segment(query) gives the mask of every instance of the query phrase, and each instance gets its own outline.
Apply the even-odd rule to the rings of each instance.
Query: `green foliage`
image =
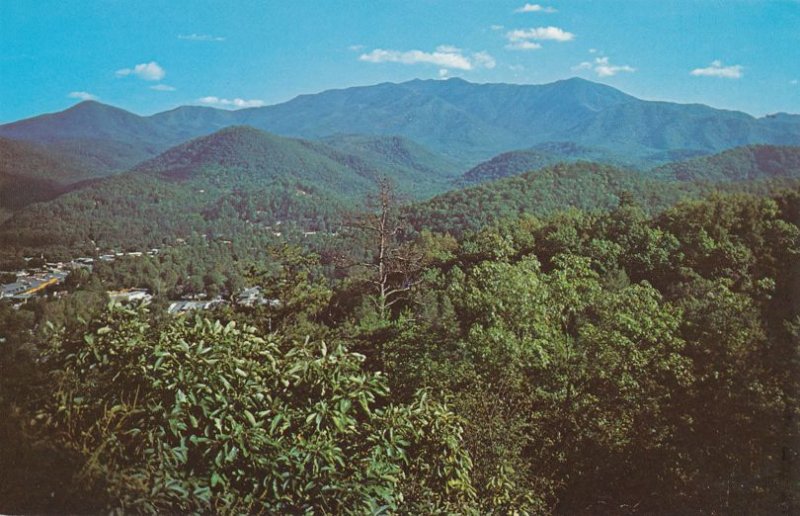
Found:
[[[619,207],[607,213],[568,212],[549,219],[507,221],[481,231],[449,251],[436,273],[429,271],[410,304],[412,311],[396,322],[396,330],[370,335],[396,393],[407,396],[420,384],[452,394],[451,406],[466,419],[465,438],[475,466],[475,481],[484,512],[511,510],[570,513],[623,511],[632,506],[655,514],[693,508],[766,514],[797,503],[792,483],[797,431],[797,348],[791,320],[799,312],[796,300],[798,241],[796,194],[785,193],[773,200],[743,194],[714,195],[704,200],[681,203],[653,219],[625,195]]]
[[[415,250],[414,281],[402,282],[404,296],[382,317],[368,308],[375,289],[352,269],[336,267],[336,256],[346,249],[367,266],[376,264],[365,238],[308,241],[306,246],[277,244],[256,233],[236,233],[230,242],[196,236],[153,257],[122,258],[71,278],[61,299],[43,299],[18,309],[0,303],[0,323],[12,327],[0,365],[10,372],[0,383],[0,407],[14,416],[0,431],[23,444],[17,450],[0,446],[0,457],[27,457],[26,476],[57,493],[54,499],[95,500],[70,506],[87,513],[98,506],[144,512],[409,513],[716,513],[771,514],[797,507],[799,379],[800,190],[790,190],[768,197],[733,192],[682,201],[652,216],[640,203],[643,193],[609,166],[561,165],[541,172],[551,186],[598,184],[615,194],[607,199],[599,190],[592,202],[610,203],[607,210],[567,210],[538,218],[512,207],[502,217],[455,221],[480,230],[456,237],[424,227],[417,234],[391,233],[397,244]],[[146,285],[163,295],[216,290],[228,296],[240,285],[259,285],[266,297],[280,302],[254,307],[230,307],[217,313],[225,322],[165,316],[155,304],[149,312],[99,306],[105,284]],[[471,209],[527,197],[496,197],[486,184]],[[13,513],[54,507],[23,500],[9,505]],[[55,485],[48,465],[67,477],[66,485]],[[54,462],[47,463],[35,449],[53,450]],[[60,328],[46,343],[46,320]],[[519,185],[539,175],[497,182]],[[219,214],[240,207],[222,203]]]
[[[360,370],[363,358],[339,346],[309,343],[284,346],[273,338],[258,337],[254,329],[200,319],[174,321],[161,328],[152,327],[147,314],[115,307],[81,331],[56,336],[43,356],[53,388],[37,411],[36,425],[87,460],[80,474],[89,487],[96,483],[105,488],[112,507],[136,511],[313,512],[378,512],[399,508],[405,502],[430,508],[456,508],[471,500],[470,461],[459,446],[460,422],[447,409],[421,394],[411,405],[385,405],[388,393],[384,377]]]

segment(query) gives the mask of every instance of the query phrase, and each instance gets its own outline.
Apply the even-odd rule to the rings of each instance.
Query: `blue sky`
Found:
[[[260,1],[46,0],[0,0],[0,123],[66,108],[84,98],[94,98],[144,115],[189,103],[231,108],[282,102],[300,94],[344,87],[423,78],[461,77],[472,82],[544,83],[575,76],[605,83],[642,98],[699,103],[761,115],[780,111],[800,114],[800,1],[673,0],[560,0],[531,2],[498,0],[264,0]]]

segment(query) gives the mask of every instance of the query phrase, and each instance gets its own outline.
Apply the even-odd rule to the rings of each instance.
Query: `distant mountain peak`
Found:
[[[636,98],[612,86],[598,82],[591,81],[580,77],[571,77],[568,79],[563,79],[542,85],[546,87],[555,88],[563,91],[575,93],[578,92],[594,92],[602,94],[608,94],[632,100]]]
[[[85,112],[90,113],[119,113],[134,117],[139,116],[124,109],[94,100],[85,100],[75,104],[61,113],[57,113],[55,114],[68,113],[81,113]]]
[[[574,76],[564,79],[557,80],[549,84],[557,84],[561,83],[570,84],[587,84],[598,85],[610,88],[613,88],[605,84],[593,81],[577,76]]]
[[[100,102],[96,100],[83,100],[73,105],[70,109],[79,109],[91,107],[96,106],[101,106],[112,107],[108,105]]]

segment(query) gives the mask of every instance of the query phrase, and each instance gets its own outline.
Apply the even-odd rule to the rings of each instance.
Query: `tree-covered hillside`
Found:
[[[716,155],[672,163],[654,169],[648,174],[663,179],[685,181],[739,181],[776,178],[800,178],[800,147],[761,145],[754,145],[729,150]]]
[[[270,180],[298,181],[346,198],[362,198],[366,192],[373,190],[376,180],[382,177],[391,178],[401,191],[421,197],[444,190],[445,180],[452,176],[453,166],[409,142],[386,139],[358,140],[351,138],[346,144],[344,138],[337,139],[342,150],[323,143],[280,137],[246,126],[226,128],[206,137],[202,137],[172,148],[158,157],[140,164],[132,170],[133,174],[145,173],[176,181],[208,182],[209,186],[246,188],[260,185]]]
[[[392,178],[396,183],[406,185],[405,189],[410,191],[413,198],[422,198],[433,192],[438,193],[450,188],[449,181],[461,173],[462,169],[458,162],[441,155],[434,153],[422,146],[406,138],[395,136],[335,135],[321,139],[322,142],[345,153],[358,156],[383,170],[385,175]]]
[[[575,208],[588,211],[607,210],[617,204],[620,198],[630,198],[641,204],[648,213],[657,213],[684,199],[695,198],[714,191],[735,192],[748,192],[762,195],[797,185],[799,181],[789,168],[780,168],[782,173],[735,183],[725,180],[717,182],[711,181],[684,182],[655,178],[637,171],[596,163],[579,161],[572,163],[561,163],[515,176],[449,192],[408,207],[408,216],[415,227],[456,234],[477,230],[505,218],[513,218],[523,214],[543,216]]]
[[[587,161],[622,166],[632,166],[633,162],[626,163],[624,159],[601,149],[585,147],[571,142],[548,142],[526,149],[514,151],[501,154],[468,170],[458,181],[460,185],[472,185],[515,175],[563,162]]]
[[[101,173],[90,164],[68,153],[61,153],[57,147],[51,145],[39,144],[0,137],[0,211],[9,211],[18,209],[34,202],[45,201],[53,198],[67,190],[69,185],[101,175],[107,175],[110,171]]]
[[[235,188],[246,189],[278,180],[307,182],[320,188],[329,190],[343,196],[361,196],[370,189],[378,175],[378,171],[346,155],[337,155],[332,149],[307,141],[283,138],[243,125],[223,129],[209,136],[198,138],[177,146],[152,159],[142,163],[131,171],[129,175],[146,175],[170,182],[191,184],[198,187],[218,188],[224,190]]]
[[[18,212],[0,228],[0,240],[10,249],[91,249],[96,246],[150,248],[178,238],[187,238],[193,234],[211,234],[229,237],[254,224],[265,231],[284,232],[288,226],[300,231],[335,230],[343,212],[352,208],[374,189],[380,177],[388,177],[396,181],[401,192],[420,196],[444,189],[448,175],[421,166],[385,164],[389,154],[382,147],[363,158],[320,143],[279,137],[252,128],[236,126],[179,145],[121,175],[87,184],[48,203],[34,205]]]
[[[51,182],[55,184],[65,185],[92,177],[91,173],[82,161],[61,154],[55,149],[50,146],[5,138],[0,137],[0,174],[10,175]]]
[[[429,228],[443,232],[447,231],[460,234],[468,230],[476,230],[501,219],[527,214],[541,216],[572,208],[587,210],[606,210],[616,205],[623,194],[628,194],[654,212],[666,208],[686,196],[692,196],[698,191],[696,186],[648,179],[637,172],[591,162],[559,163],[538,170],[473,187],[453,191],[409,207],[409,216],[416,228]]]

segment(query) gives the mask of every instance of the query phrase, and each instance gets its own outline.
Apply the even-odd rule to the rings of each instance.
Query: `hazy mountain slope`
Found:
[[[199,185],[225,189],[261,186],[272,181],[297,181],[347,197],[361,196],[371,190],[380,175],[380,171],[356,157],[346,155],[320,143],[281,137],[246,126],[236,126],[223,129],[211,135],[195,139],[172,148],[162,154],[135,167],[131,173],[152,174],[171,181],[190,181]]]
[[[250,124],[282,134],[316,137],[342,132],[405,136],[433,150],[461,160],[485,159],[510,149],[528,147],[548,141],[570,141],[583,145],[603,148],[614,154],[637,160],[663,159],[666,151],[678,151],[682,154],[715,152],[750,143],[800,143],[800,116],[786,115],[757,119],[744,113],[714,109],[706,106],[643,101],[607,86],[580,79],[573,79],[542,85],[475,84],[458,79],[444,81],[416,81],[330,91],[300,97],[280,105],[247,110]]]
[[[503,153],[470,169],[459,179],[458,184],[465,185],[476,184],[511,176],[534,170],[561,162],[588,161],[632,167],[633,163],[628,163],[622,158],[601,149],[587,147],[569,142],[548,142],[530,148]]]
[[[85,168],[77,161],[53,151],[42,145],[0,137],[0,209],[7,210],[16,209],[31,203],[53,198],[64,190],[65,185],[90,177]]]
[[[229,111],[201,106],[182,106],[171,110],[151,115],[147,120],[168,131],[170,135],[178,141],[185,141],[200,136],[212,133],[229,126],[245,124],[247,116],[243,116],[243,111]]]
[[[179,145],[123,174],[91,182],[50,202],[33,205],[19,211],[0,228],[0,243],[29,247],[88,246],[90,242],[104,245],[154,245],[163,238],[186,237],[193,233],[232,235],[255,224],[270,225],[282,220],[309,231],[328,227],[342,211],[353,207],[376,188],[376,180],[386,172],[359,157],[342,152],[322,143],[279,137],[250,127],[236,126]],[[401,176],[397,181],[401,188],[413,186]]]
[[[55,141],[68,139],[127,140],[155,144],[160,139],[170,139],[171,135],[160,125],[142,117],[118,108],[93,101],[83,101],[62,112],[41,115],[36,117],[0,126],[0,134],[19,139],[35,141]]]
[[[90,177],[81,162],[59,153],[58,151],[43,145],[0,137],[0,174],[43,180],[61,184],[69,184]]]
[[[653,169],[651,173],[654,177],[684,181],[704,180],[709,181],[736,181],[771,178],[795,178],[800,177],[800,147],[761,145],[752,145],[729,150],[716,155],[698,158],[686,161],[673,163]]]
[[[568,141],[584,146],[601,148],[615,155],[655,165],[670,159],[712,153],[747,144],[800,145],[800,115],[779,114],[758,118],[739,112],[715,109],[705,106],[641,100],[608,86],[576,78],[542,85],[474,84],[459,79],[441,80],[416,80],[398,84],[389,83],[328,91],[299,97],[280,104],[231,112],[205,107],[185,106],[144,118],[94,102],[83,102],[65,111],[0,126],[0,135],[39,142],[92,141],[99,161],[118,167],[131,164],[135,158],[149,157],[187,139],[212,133],[223,127],[244,124],[286,136],[317,139],[339,134],[363,134],[373,136],[400,136],[409,139],[467,168],[501,153],[552,141]],[[127,146],[127,150],[104,151],[102,143]]]
[[[419,80],[407,82],[403,86],[417,93],[440,98],[480,119],[503,128],[524,139],[531,139],[539,142],[571,138],[554,138],[562,128],[572,127],[599,112],[637,99],[609,86],[580,79],[574,78],[541,85],[493,84],[473,84],[458,78],[445,81]]]
[[[617,205],[621,192],[629,192],[651,210],[668,206],[693,191],[691,185],[666,182],[647,178],[636,172],[590,162],[561,163],[537,170],[472,187],[446,193],[410,207],[410,217],[416,227],[458,233],[468,230],[474,230],[505,217],[516,217],[523,212],[539,216],[571,208],[589,210],[608,209]]]
[[[426,148],[406,138],[395,136],[335,135],[320,140],[327,145],[347,154],[357,156],[376,167],[399,184],[409,184],[406,188],[416,197],[423,197],[431,194],[431,192],[439,193],[451,188],[451,179],[459,176],[463,169],[458,163],[446,157],[432,152]]]
[[[473,161],[497,148],[508,148],[517,139],[515,135],[503,127],[494,125],[437,96],[416,92],[402,84],[385,83],[373,86],[326,91],[315,95],[304,95],[285,103],[253,110],[247,123],[275,133],[311,138],[319,138],[330,135],[356,133],[383,136],[400,135],[415,141],[433,150],[465,164]]]
[[[98,177],[122,170],[153,156],[182,140],[181,133],[124,110],[92,101],[84,101],[62,112],[44,115],[0,126],[0,136],[44,144],[62,155],[86,165],[88,175]]]
[[[6,212],[17,209],[32,203],[49,200],[54,198],[63,192],[63,187],[51,181],[34,177],[19,176],[0,172],[0,211]]]

